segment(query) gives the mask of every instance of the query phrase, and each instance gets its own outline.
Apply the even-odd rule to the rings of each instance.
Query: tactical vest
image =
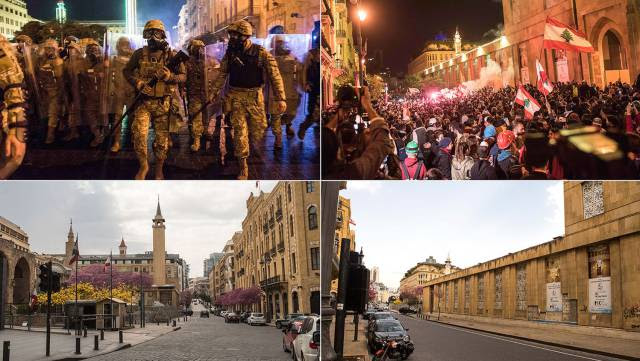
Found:
[[[143,49],[143,53],[139,65],[139,73],[141,80],[147,83],[154,79],[156,73],[165,67],[172,55],[170,50],[162,52],[158,57],[152,55],[147,45]],[[151,97],[163,97],[172,95],[176,89],[176,84],[169,84],[164,81],[158,81],[154,88]]]
[[[204,96],[205,86],[204,61],[200,61],[190,58],[185,64],[187,72],[187,92],[189,96]]]
[[[58,78],[60,78],[62,71],[62,59],[46,59],[39,67],[37,73],[37,77],[40,87],[47,90],[55,90],[58,86]]]
[[[229,83],[232,87],[245,88],[255,88],[260,87],[264,84],[263,67],[260,60],[259,55],[262,48],[259,45],[253,44],[247,50],[240,54],[234,54],[228,53],[229,75]]]
[[[89,99],[93,101],[98,101],[100,96],[103,84],[104,74],[104,69],[101,63],[98,63],[91,68],[89,62],[90,61],[86,60],[86,66],[83,70],[79,75],[80,87],[82,95],[85,99]]]

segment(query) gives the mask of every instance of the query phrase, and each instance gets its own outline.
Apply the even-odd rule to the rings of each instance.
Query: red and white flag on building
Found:
[[[525,119],[532,119],[535,112],[540,110],[541,108],[539,104],[534,97],[529,94],[524,88],[523,86],[520,86],[516,95],[515,103],[519,104],[523,106],[525,111]]]
[[[582,32],[560,22],[555,19],[548,17],[546,20],[543,44],[544,48],[553,49],[561,49],[582,52],[594,52],[594,49],[591,43],[586,39],[586,35]]]
[[[356,226],[356,222],[352,219],[349,219],[349,223],[355,226]]]
[[[538,89],[546,96],[554,90],[553,86],[549,80],[539,60],[537,58],[536,61],[537,84]]]
[[[104,266],[104,271],[106,272],[107,267],[110,267],[111,265],[112,259],[111,254],[106,260]]]

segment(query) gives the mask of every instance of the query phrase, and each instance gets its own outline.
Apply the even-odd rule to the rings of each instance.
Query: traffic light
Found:
[[[49,285],[49,280],[48,276],[49,274],[48,269],[46,264],[44,264],[39,266],[39,288],[41,292],[46,292],[50,289],[48,289]]]
[[[60,274],[56,273],[52,273],[52,293],[55,293],[60,291],[61,287],[61,283]]]
[[[362,255],[357,252],[351,252],[350,257],[347,294],[346,295],[345,309],[349,311],[353,311],[361,314],[365,312],[368,300],[369,278],[369,271],[362,263]]]

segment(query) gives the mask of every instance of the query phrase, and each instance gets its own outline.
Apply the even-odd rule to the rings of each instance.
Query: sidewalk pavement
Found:
[[[448,314],[441,314],[438,321],[438,313],[431,314],[413,315],[411,317],[423,319],[486,332],[538,342],[551,345],[563,347],[615,357],[629,359],[640,359],[640,332],[633,332],[609,328],[540,321],[516,320],[464,315]]]
[[[367,320],[360,319],[358,327],[358,340],[353,342],[355,331],[355,325],[353,322],[353,315],[347,315],[345,322],[344,347],[343,352],[343,357],[345,361],[370,361],[371,359],[368,351],[367,340],[365,334],[365,329],[367,324]],[[335,341],[335,317],[331,323],[330,334],[332,344],[335,348],[334,339]]]
[[[75,335],[73,331],[70,336],[65,330],[57,329],[52,329],[51,338],[50,357],[45,357],[46,332],[44,328],[31,328],[31,331],[27,331],[26,327],[15,327],[11,329],[7,329],[0,331],[0,341],[10,341],[10,361],[60,360],[80,360],[108,353],[143,343],[173,331],[179,330],[184,322],[178,322],[175,328],[161,323],[159,327],[155,324],[147,324],[145,328],[134,328],[123,331],[123,343],[119,343],[119,331],[105,331],[103,340],[99,340],[99,350],[94,350],[94,335],[100,335],[100,331],[93,330],[87,331],[87,337],[80,337],[81,343],[81,355],[75,355]]]

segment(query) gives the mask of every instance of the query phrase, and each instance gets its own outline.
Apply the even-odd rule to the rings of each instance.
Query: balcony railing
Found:
[[[269,220],[269,228],[272,229],[275,227],[275,220],[272,216]]]
[[[280,221],[281,220],[282,220],[283,213],[282,209],[278,209],[277,211],[276,209],[276,220]]]
[[[280,275],[279,275],[267,279],[260,282],[260,285],[262,288],[275,286],[285,282],[284,279],[281,279]]]
[[[276,248],[274,247],[273,246],[270,250],[270,254],[271,256],[275,256],[276,254]]]
[[[216,25],[215,30],[216,31],[218,31],[229,25],[234,22],[249,17],[253,16],[254,14],[253,8],[249,7],[240,11],[235,15],[229,18],[225,21],[223,21]]]
[[[263,226],[263,233],[266,234],[267,234],[269,230],[269,226],[268,223],[265,223]]]
[[[284,242],[279,242],[277,246],[277,248],[279,252],[283,252],[285,248],[285,246]]]

